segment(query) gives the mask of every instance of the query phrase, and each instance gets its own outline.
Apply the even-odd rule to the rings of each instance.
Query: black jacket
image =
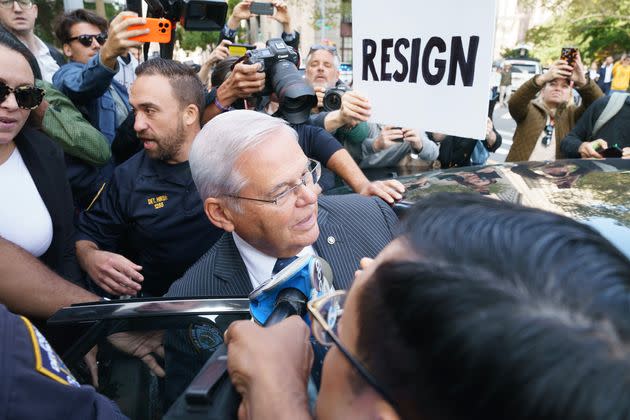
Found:
[[[78,283],[81,276],[75,253],[73,216],[74,212],[71,191],[67,180],[63,154],[62,150],[46,135],[36,130],[29,128],[24,128],[15,139],[16,145],[39,193],[50,215],[53,225],[53,236],[51,244],[47,251],[39,259],[64,278]]]
[[[63,54],[51,44],[45,43],[49,50],[50,54],[55,61],[59,66],[60,67],[66,64],[66,60]]]

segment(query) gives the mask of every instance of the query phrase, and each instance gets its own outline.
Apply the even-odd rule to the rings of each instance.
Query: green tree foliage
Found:
[[[549,63],[560,57],[560,49],[564,46],[575,46],[580,49],[583,60],[586,64],[595,59],[600,59],[608,55],[618,55],[624,52],[630,51],[630,0],[524,0],[524,7],[543,7],[554,12],[553,18],[544,25],[533,28],[527,33],[527,40],[534,44],[534,55],[540,57],[543,63]]]

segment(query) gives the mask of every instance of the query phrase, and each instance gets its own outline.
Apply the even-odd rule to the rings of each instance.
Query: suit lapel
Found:
[[[223,236],[220,247],[217,253],[217,257],[215,261],[213,287],[217,296],[239,296],[246,297],[253,289],[246,267],[235,244],[232,236],[229,232]]]
[[[319,236],[314,246],[319,256],[323,258],[331,265],[333,273],[333,283],[336,289],[349,289],[354,277],[354,272],[357,270],[359,261],[362,256],[356,252],[356,247],[352,245],[351,237],[343,224],[336,221],[330,213],[320,205],[318,215],[318,221],[320,232]]]

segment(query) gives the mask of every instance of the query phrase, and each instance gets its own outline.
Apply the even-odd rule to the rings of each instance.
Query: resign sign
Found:
[[[373,121],[381,123],[480,139],[485,137],[494,34],[496,0],[442,0],[438,1],[416,0],[389,0],[385,2],[374,2],[363,0],[353,0],[353,87],[370,97]]]

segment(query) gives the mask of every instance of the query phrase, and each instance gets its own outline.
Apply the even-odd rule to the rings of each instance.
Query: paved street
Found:
[[[493,116],[493,122],[497,130],[501,134],[503,141],[502,146],[495,153],[491,153],[487,163],[497,163],[504,162],[507,155],[512,144],[513,135],[515,130],[516,124],[509,114],[507,107],[499,107],[498,104],[495,108]]]

